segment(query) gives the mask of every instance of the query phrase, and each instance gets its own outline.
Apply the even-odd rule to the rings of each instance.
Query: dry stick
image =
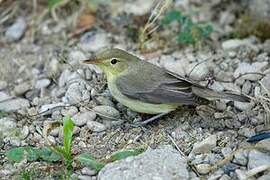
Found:
[[[184,152],[181,151],[181,150],[172,137],[168,134],[167,134],[169,138],[179,152],[185,159],[187,162],[189,161],[188,158],[184,153]],[[200,175],[195,167],[189,163],[187,163],[188,165],[199,178],[200,176]]]

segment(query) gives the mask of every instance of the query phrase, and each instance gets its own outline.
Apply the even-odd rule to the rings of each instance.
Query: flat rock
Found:
[[[215,146],[216,148],[217,139],[216,135],[210,135],[210,136],[203,140],[203,141],[195,143],[192,150],[192,153],[196,154],[207,153],[211,151]]]
[[[49,79],[41,79],[37,81],[35,85],[35,88],[40,89],[45,88],[49,86],[51,82]]]
[[[78,126],[82,126],[86,124],[88,122],[86,121],[91,121],[95,120],[96,116],[96,113],[91,111],[86,111],[88,112],[82,112],[82,113],[80,112],[73,116],[72,118],[74,122],[75,125]]]
[[[171,146],[162,146],[157,149],[149,149],[141,155],[131,157],[118,161],[108,164],[99,172],[98,176],[98,180],[131,180],[129,179],[138,180],[151,180],[172,179],[179,179],[183,180],[185,179],[189,179],[189,173],[187,169],[187,162],[184,157],[181,156],[179,152],[178,152]]]
[[[91,120],[87,121],[87,125],[88,129],[89,129],[94,132],[101,132],[105,130],[106,130],[106,126],[103,124],[96,121],[89,121]]]
[[[260,74],[264,68],[268,65],[268,62],[264,61],[265,62],[255,62],[251,64],[244,62],[239,63],[238,67],[235,71],[234,74],[234,78],[239,78],[237,77],[241,76],[241,78],[247,80],[256,81],[262,78],[263,76]],[[259,74],[256,74],[257,73]]]
[[[16,41],[20,39],[21,39],[24,34],[26,30],[27,25],[25,19],[26,18],[20,17],[19,17],[7,30],[5,33],[5,35],[8,41],[13,42],[11,41]]]
[[[6,118],[1,118],[0,121],[0,135],[3,135],[4,137],[9,135],[12,130],[16,128],[16,122],[13,118],[5,117]]]
[[[110,106],[109,106],[99,105],[101,106],[97,106],[92,109],[99,114],[100,114],[100,116],[106,119],[109,119],[110,117],[115,118],[120,118],[120,114],[119,111],[114,108]],[[110,119],[113,120],[115,119]],[[105,116],[102,116],[103,115]]]
[[[2,101],[0,100],[1,101],[0,104],[0,111],[11,112],[12,112],[16,111],[20,109],[24,109],[30,107],[30,104],[28,100],[23,98],[13,98],[11,99]]]
[[[264,88],[269,92],[270,92],[270,74],[267,74],[262,80],[261,78],[261,82]]]
[[[248,159],[249,157],[248,164],[248,169],[252,169],[263,165],[270,165],[270,155],[259,151],[257,150],[251,150],[249,153]]]

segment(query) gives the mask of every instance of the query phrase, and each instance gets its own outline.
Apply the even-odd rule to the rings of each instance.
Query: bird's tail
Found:
[[[246,102],[250,102],[250,98],[244,95],[240,95],[232,93],[222,92],[217,92],[213,90],[203,87],[197,86],[193,86],[192,89],[193,93],[200,97],[205,98],[209,100],[225,99],[235,101]]]

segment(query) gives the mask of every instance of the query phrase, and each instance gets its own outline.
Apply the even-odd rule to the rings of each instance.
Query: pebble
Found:
[[[93,176],[97,174],[97,171],[93,169],[89,169],[88,167],[84,167],[81,171],[83,175]]]
[[[89,101],[90,97],[90,91],[86,89],[85,83],[79,82],[75,83],[73,83],[69,86],[67,90],[64,98],[64,102],[66,102],[70,104],[75,104],[87,101]]]
[[[20,17],[18,18],[17,18],[15,22],[9,27],[8,28],[5,33],[5,35],[8,41],[11,42],[17,41],[21,39],[24,34],[26,30],[27,26],[25,19],[26,18]]]
[[[70,106],[65,109],[62,109],[61,112],[62,115],[65,116],[73,116],[78,113],[78,108],[75,106]]]
[[[100,123],[96,121],[94,121],[88,120],[87,122],[87,126],[91,131],[96,132],[101,132],[106,130],[106,126],[101,123]]]
[[[250,81],[245,81],[242,87],[242,94],[244,94],[248,95],[251,90],[252,86],[252,85]]]
[[[234,156],[233,163],[244,166],[246,166],[248,162],[247,156],[248,158],[248,152],[246,151],[239,151],[241,152],[237,152]]]
[[[105,119],[109,119],[109,118],[109,117],[116,118],[120,118],[120,114],[119,111],[114,108],[110,106],[109,106],[99,105],[101,106],[97,106],[92,109],[99,114],[101,114],[101,117]],[[106,116],[107,117],[102,117],[102,115]],[[116,120],[114,119],[110,119],[111,120]]]
[[[266,151],[270,152],[270,138],[262,140],[257,143],[256,142],[256,147],[259,147],[257,148],[262,149]]]
[[[31,89],[31,85],[29,83],[25,82],[20,84],[15,86],[14,89],[15,94],[18,96],[25,94],[27,91]]]
[[[78,178],[78,180],[92,180],[92,177],[87,175],[79,175]]]
[[[80,112],[75,115],[72,117],[73,121],[76,126],[82,126],[86,124],[88,120],[89,121],[94,121],[96,117],[96,113],[91,111],[87,111],[89,112]]]
[[[8,85],[6,81],[1,81],[0,79],[0,90],[2,90],[6,89]]]
[[[0,111],[10,112],[14,112],[19,110],[20,109],[24,109],[30,107],[30,104],[28,100],[23,98],[14,98],[16,99],[12,99],[4,101],[0,102],[0,107]],[[0,96],[0,101],[1,101],[1,94]]]
[[[103,48],[108,47],[108,46],[110,43],[110,41],[107,34],[108,33],[102,32],[91,31],[86,33],[81,37],[79,47],[84,51],[89,52],[95,52]]]
[[[0,135],[1,133],[4,137],[9,135],[11,132],[12,131],[16,129],[16,123],[15,119],[8,117],[3,117],[5,118],[1,118],[0,121]]]
[[[190,78],[194,79],[195,80],[201,80],[205,79],[210,72],[210,70],[206,63],[200,63],[202,64],[194,63],[192,64],[190,64],[188,68],[187,72],[191,72],[190,74]]]
[[[245,128],[240,128],[238,132],[238,134],[248,138],[255,135],[255,130],[250,128],[244,127]]]
[[[263,62],[255,62],[251,64],[244,62],[239,63],[238,67],[235,71],[234,74],[234,78],[238,78],[241,74],[241,79],[249,80],[254,81],[260,80],[262,77],[262,75],[258,74],[253,74],[256,73],[262,73],[262,71],[268,64],[269,63],[265,61]],[[242,75],[242,74],[246,74],[247,75]],[[252,74],[247,74],[250,73]]]
[[[225,50],[236,50],[242,46],[250,46],[250,42],[246,41],[248,40],[233,39],[229,39],[231,40],[227,40],[223,42],[222,43],[222,48]]]
[[[40,79],[42,80],[37,80],[36,85],[35,83],[35,88],[38,89],[40,89],[45,88],[49,86],[51,82],[49,79]]]
[[[107,164],[103,169],[99,172],[98,177],[99,180],[109,180],[130,179],[140,179],[144,180],[151,179],[159,180],[164,179],[179,179],[184,180],[189,179],[189,173],[187,169],[187,162],[184,157],[182,157],[180,153],[171,146],[161,146],[156,149],[149,149],[145,152],[140,155],[126,158],[122,160]]]
[[[212,167],[208,164],[200,164],[196,166],[196,168],[199,173],[204,175],[209,173],[211,168]]]
[[[30,131],[28,126],[24,126],[21,131],[21,137],[22,139],[26,139],[28,136]]]
[[[242,111],[248,111],[252,109],[255,105],[254,102],[244,102],[234,101],[234,106],[238,109]]]
[[[248,169],[252,169],[263,165],[270,165],[270,155],[269,155],[265,153],[263,153],[257,150],[251,150],[249,153],[248,160],[249,158],[248,163]]]
[[[200,142],[195,143],[193,146],[192,153],[196,154],[207,153],[211,151],[212,149],[216,147],[217,140],[217,136],[215,135],[210,135],[210,136]]]

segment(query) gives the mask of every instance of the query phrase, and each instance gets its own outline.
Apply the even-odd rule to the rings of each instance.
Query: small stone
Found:
[[[259,149],[263,149],[262,150],[270,152],[270,138],[266,139],[260,141],[256,143],[256,147]]]
[[[251,82],[249,81],[245,81],[245,82],[242,87],[242,94],[244,94],[248,95],[251,90],[252,86]]]
[[[59,127],[52,129],[49,134],[52,136],[57,137],[59,135],[59,131],[60,131]]]
[[[0,111],[10,112],[14,112],[20,109],[24,109],[30,107],[30,104],[28,100],[23,98],[10,98],[12,99],[0,102]],[[1,100],[1,96],[0,98]]]
[[[140,179],[144,180],[151,179],[159,180],[164,179],[179,179],[184,180],[189,179],[189,173],[187,169],[187,162],[184,157],[183,157],[171,146],[162,146],[156,149],[149,149],[145,152],[140,155],[126,158],[125,159],[106,164],[106,166],[99,172],[98,177],[99,180],[108,180],[131,179]]]
[[[91,131],[96,132],[101,132],[106,130],[106,126],[101,123],[100,123],[96,121],[89,121],[91,120],[87,121],[87,126]]]
[[[9,135],[10,133],[16,129],[16,122],[13,118],[5,117],[3,118],[1,118],[0,121],[0,134],[1,134],[5,137]]]
[[[233,163],[238,164],[244,166],[246,166],[248,162],[248,158],[247,160],[248,155],[247,151],[239,151],[241,152],[237,152],[234,156]]]
[[[225,50],[236,50],[242,46],[250,46],[250,44],[247,40],[233,39],[229,39],[231,40],[227,40],[222,43],[222,48]]]
[[[268,62],[264,61],[265,62],[255,62],[251,64],[244,62],[239,63],[238,67],[235,71],[234,74],[234,78],[239,78],[241,75],[241,79],[249,80],[254,81],[260,80],[263,76],[260,74],[264,68],[268,65]]]
[[[194,79],[195,80],[202,80],[206,78],[210,71],[210,70],[206,63],[200,63],[202,64],[195,63],[194,64],[190,64],[189,66],[189,70],[187,70],[187,72],[191,72],[190,74],[190,78]]]
[[[255,130],[253,129],[249,129],[251,128],[243,127],[245,128],[240,128],[238,132],[238,134],[244,136],[248,138],[254,136],[255,134]]]
[[[86,124],[88,120],[89,121],[94,121],[96,117],[96,113],[91,111],[87,111],[89,112],[78,113],[72,117],[73,120],[75,125],[78,126],[82,126]]]
[[[24,94],[29,90],[31,89],[31,85],[30,84],[25,82],[25,83],[20,84],[14,87],[14,91],[17,96],[23,95]]]
[[[78,113],[78,108],[75,106],[69,106],[71,107],[67,107],[67,109],[62,109],[61,112],[63,116],[73,116]]]
[[[216,135],[210,135],[210,136],[203,140],[203,141],[195,143],[192,150],[192,153],[196,154],[207,153],[211,151],[212,149],[216,147],[217,139]]]
[[[51,82],[49,79],[40,79],[42,80],[38,80],[35,85],[36,90],[37,89],[40,89],[45,88],[49,86]]]
[[[72,83],[68,88],[66,92],[64,101],[71,104],[75,104],[87,101],[89,101],[90,97],[90,93],[89,90],[86,89],[85,83],[81,82],[76,82],[78,83]]]
[[[110,41],[107,34],[108,33],[102,32],[91,31],[86,33],[81,37],[81,44],[79,44],[80,48],[84,51],[89,52],[95,52],[103,48],[108,46],[110,43]]]
[[[93,176],[97,174],[97,171],[93,169],[89,169],[88,167],[84,167],[81,171],[83,175]]]
[[[5,35],[8,41],[11,42],[16,41],[20,39],[21,39],[24,34],[26,30],[27,25],[26,24],[25,18],[21,17],[19,17],[7,30],[5,33]]]
[[[209,173],[211,168],[212,167],[208,164],[200,164],[196,166],[196,168],[199,173],[204,175]]]
[[[101,106],[97,106],[93,108],[94,111],[101,115],[101,117],[105,119],[109,119],[110,117],[115,118],[120,118],[120,114],[119,111],[114,108],[110,106],[106,106],[102,105]],[[106,116],[107,117],[102,117],[102,115]],[[116,119],[112,119],[110,120],[114,120]]]
[[[2,90],[6,89],[8,85],[6,81],[1,81],[0,79],[0,90]]]
[[[21,131],[21,137],[22,139],[26,139],[29,134],[30,131],[29,130],[28,126],[24,126]]]
[[[238,109],[242,111],[246,111],[250,110],[255,106],[254,102],[244,102],[234,101],[234,106]]]
[[[256,150],[252,150],[249,152],[248,161],[248,169],[252,169],[263,165],[270,165],[270,156],[268,154],[260,152],[261,151]]]
[[[79,63],[81,61],[86,59],[86,57],[83,52],[76,50],[75,51],[71,51],[68,58],[71,65],[75,65]]]
[[[232,149],[229,147],[225,147],[221,149],[222,155],[225,157],[229,156],[232,152]]]
[[[87,175],[79,175],[78,178],[78,180],[92,180],[92,177]]]

